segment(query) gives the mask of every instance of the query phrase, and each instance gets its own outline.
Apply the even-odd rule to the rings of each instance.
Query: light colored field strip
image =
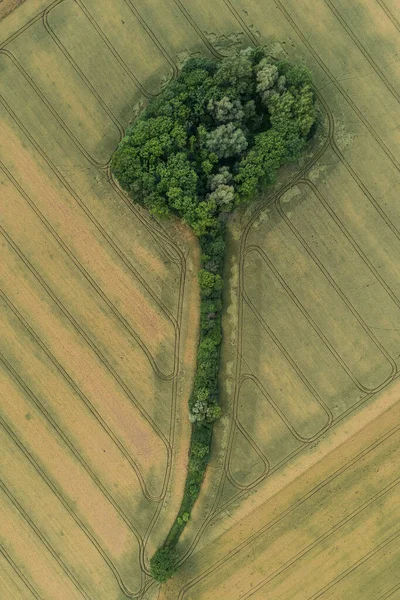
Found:
[[[107,523],[94,525],[103,528],[103,538],[100,531],[94,533],[87,521],[87,515],[79,515],[80,509],[69,503],[50,478],[2,419],[0,434],[4,451],[4,458],[0,466],[3,482],[30,516],[45,537],[63,558],[63,562],[74,569],[78,568],[82,576],[94,582],[100,578],[105,583],[96,583],[104,586],[104,591],[113,589],[116,583],[127,596],[134,595],[141,586],[141,572],[137,552],[133,555],[137,558],[126,563],[126,557],[117,555],[122,551],[120,546],[114,549],[116,556],[109,555],[113,540],[113,532],[109,531],[109,540],[105,539]],[[103,569],[106,563],[113,575]],[[96,514],[91,514],[91,520],[95,519]],[[92,572],[96,564],[98,571]],[[102,547],[103,542],[107,545],[107,549]],[[12,536],[8,535],[7,539],[11,540]],[[29,488],[29,495],[25,492]],[[132,557],[132,552],[127,555]]]
[[[97,487],[105,498],[136,538],[139,544],[143,541],[140,535],[132,521],[121,508],[82,456],[73,445],[68,437],[57,424],[45,407],[33,393],[0,351],[0,368],[6,382],[5,389],[9,386],[9,391],[13,404],[11,412],[7,403],[1,408],[0,412],[7,423],[13,426],[14,431],[22,430],[17,439],[24,440],[24,435],[31,427],[24,420],[36,419],[43,431],[42,437],[45,438],[47,433],[51,440],[48,444],[49,448],[53,443],[61,448],[65,444],[68,448],[66,459],[70,458],[70,452],[75,458],[74,467],[66,470],[69,474],[73,473],[74,468],[79,463],[83,470],[81,475],[90,477],[90,485]],[[46,455],[38,451],[39,459],[46,463]],[[57,467],[61,467],[62,459],[59,458]],[[104,459],[103,464],[103,471],[107,470]],[[67,489],[67,486],[58,485],[59,488]],[[134,497],[131,497],[131,504],[133,504]],[[14,418],[10,416],[10,412],[14,414]],[[19,420],[17,418],[19,410]],[[144,500],[140,498],[139,502]]]
[[[55,488],[61,491],[70,506],[74,506],[75,510],[108,553],[118,559],[126,552],[137,556],[140,539],[135,527],[131,525],[129,520],[117,507],[89,471],[80,457],[60,433],[55,431],[48,420],[36,407],[29,396],[28,392],[7,373],[1,364],[4,388],[8,399],[1,408],[1,423],[12,437],[18,440],[28,453],[48,476]],[[103,515],[100,520],[97,515]],[[26,415],[30,415],[27,420]]]
[[[84,178],[76,178],[76,174],[83,174],[91,169],[89,156],[84,154],[84,150],[55,109],[23,66],[8,49],[2,52],[3,59],[8,58],[4,65],[4,70],[10,69],[10,77],[3,91],[13,107],[18,107],[23,122],[28,123],[34,135],[40,142],[41,149],[47,151],[48,156],[56,156],[62,164],[61,171],[75,175],[70,178],[71,185],[76,187],[80,193],[85,192],[88,185]],[[112,196],[119,201],[123,198],[127,208],[125,212],[131,217],[135,216],[132,225],[135,229],[136,235],[133,239],[131,230],[130,246],[135,243],[135,253],[125,252],[130,259],[135,261],[139,260],[138,266],[143,269],[143,261],[150,261],[150,273],[157,267],[157,274],[162,268],[159,263],[155,262],[155,258],[159,256],[157,245],[161,244],[162,237],[171,247],[171,241],[163,232],[162,228],[158,226],[157,237],[154,237],[154,220],[152,224],[148,215],[141,214],[139,210],[121,193],[110,179],[110,185],[106,187],[108,196]],[[112,222],[118,219],[119,213],[123,210],[123,206],[117,206],[111,211],[102,203],[97,202],[96,213],[107,211],[107,216],[103,222],[104,228],[109,229]],[[137,221],[148,230],[155,243],[153,250],[154,256],[146,257],[145,250],[140,243],[143,233],[137,226]],[[104,187],[98,183],[108,181],[108,174],[98,170],[95,179],[90,180],[89,193],[96,185],[104,195]],[[39,112],[46,112],[46,129],[32,117]],[[118,239],[121,234],[121,229],[127,229],[127,224],[125,218],[119,222],[113,236]],[[20,99],[21,95],[20,88],[25,89],[31,100],[29,105],[21,104]],[[13,48],[16,53],[24,55],[24,48],[14,44]],[[96,199],[86,194],[85,201],[90,203]],[[175,262],[178,258],[179,248],[175,247],[175,257],[171,257]],[[135,275],[143,282],[139,273]],[[48,134],[54,129],[53,135]],[[64,186],[69,181],[63,181]],[[81,84],[86,85],[84,79]],[[77,155],[76,149],[80,150]]]
[[[65,571],[50,553],[39,544],[36,536],[23,519],[18,510],[0,490],[0,505],[3,519],[0,543],[7,553],[8,558],[14,566],[18,565],[19,573],[25,576],[24,581],[30,583],[30,591],[35,590],[40,598],[48,598],[57,597],[61,600],[95,600],[75,586],[74,582],[67,576]]]
[[[60,559],[58,555],[51,546],[24,510],[13,495],[9,491],[4,484],[0,480],[0,487],[3,493],[4,497],[6,496],[23,518],[24,520],[35,533],[40,542],[39,547],[43,545],[52,556],[62,570],[73,583],[84,599],[90,600],[90,596],[86,592],[74,575]],[[17,524],[11,519],[14,523],[14,527]]]
[[[0,561],[6,564],[5,570],[12,570],[12,575],[8,579],[7,586],[12,581],[14,589],[21,595],[17,597],[22,599],[27,598],[34,598],[37,600],[41,600],[41,598],[28,580],[21,571],[18,566],[13,560],[4,547],[0,543]],[[15,596],[6,596],[4,600],[15,600]],[[19,579],[19,584],[15,583],[14,579],[15,575]],[[20,583],[22,583],[22,590],[20,587]],[[6,594],[6,586],[4,589]]]
[[[260,536],[270,530],[278,533],[277,539],[280,539],[279,532],[281,520],[287,517],[293,521],[293,511],[299,509],[305,512],[309,500],[316,501],[320,492],[328,498],[331,485],[337,486],[335,481],[339,476],[356,485],[354,478],[351,474],[351,468],[356,467],[363,478],[367,476],[365,470],[362,469],[362,462],[369,461],[375,456],[375,462],[385,464],[390,469],[395,469],[396,461],[383,461],[379,458],[379,453],[388,452],[387,441],[391,439],[391,447],[397,451],[397,445],[394,436],[399,430],[399,426],[389,429],[396,419],[395,409],[399,407],[398,403],[392,408],[384,402],[382,408],[387,410],[371,425],[367,425],[358,436],[349,437],[345,436],[341,446],[333,446],[334,451],[323,460],[318,463],[319,468],[313,463],[313,467],[309,469],[310,476],[306,475],[307,469],[296,484],[292,483],[285,488],[276,487],[269,478],[266,490],[272,490],[264,496],[260,488],[259,497],[264,497],[269,505],[259,503],[256,511],[242,519],[240,510],[234,513],[235,521],[241,525],[235,526],[226,534],[220,528],[221,536],[218,543],[214,537],[213,542],[203,550],[198,553],[194,559],[202,573],[193,578],[193,564],[191,560],[192,569],[188,576],[191,582],[181,588],[176,588],[171,597],[168,593],[165,598],[185,597],[188,590],[201,581],[207,579],[214,591],[212,580],[218,575],[218,581],[224,581],[222,566],[234,567],[234,558],[247,548],[253,548],[253,541],[260,540]],[[331,512],[335,509],[341,511],[344,503],[336,498],[337,502],[325,504],[325,508]],[[342,460],[342,455],[352,457],[347,463],[335,471],[336,457]],[[237,541],[233,548],[225,543],[234,533],[235,529],[237,533]],[[396,392],[398,384],[389,395],[393,402],[399,398]],[[299,497],[299,486],[304,482],[306,491],[305,495]],[[367,489],[361,485],[358,493],[371,494],[369,485]],[[205,551],[207,558],[204,562],[213,565],[206,569],[201,558]],[[363,501],[359,495],[353,497],[359,504]],[[366,439],[370,441],[375,439],[371,445],[365,447]],[[315,462],[325,454],[316,455]],[[290,544],[285,546],[288,550],[294,546]],[[260,528],[260,523],[265,520],[266,524]],[[382,401],[386,399],[386,394],[382,394]],[[281,475],[277,474],[278,479],[274,478],[278,482]],[[315,514],[307,510],[305,514]],[[221,553],[225,554],[224,558],[220,559]],[[289,508],[282,510],[287,503]],[[353,429],[357,418],[354,417]],[[376,440],[377,430],[380,436]],[[313,480],[315,487],[310,487]],[[304,531],[305,535],[308,530],[308,526]],[[242,514],[246,516],[246,512],[242,510]],[[286,476],[282,475],[284,482]],[[240,564],[244,563],[238,558]],[[338,437],[343,439],[343,434]],[[374,412],[371,406],[370,412]],[[379,478],[378,474],[373,476]],[[354,455],[354,451],[359,453]],[[281,506],[280,502],[285,502]],[[300,508],[303,504],[305,508]]]
[[[104,293],[95,294],[93,288],[84,271],[76,267],[70,258],[71,254],[64,251],[50,232],[29,208],[13,186],[6,179],[2,185],[4,194],[3,211],[3,227],[24,255],[30,257],[35,268],[52,289],[64,306],[68,306],[81,328],[90,334],[96,345],[109,360],[114,361],[114,367],[120,372],[122,377],[132,378],[130,382],[131,389],[143,396],[145,392],[141,388],[140,375],[153,370],[156,376],[164,380],[166,376],[160,371],[151,354],[141,339],[115,308]],[[164,342],[166,350],[173,354],[173,344],[174,340],[173,335],[168,345]],[[132,311],[146,313],[143,305],[135,307]],[[17,218],[21,214],[25,215],[23,221]],[[26,236],[26,230],[33,232],[31,236]],[[125,367],[125,362],[129,362],[129,371]],[[162,344],[162,333],[158,344]],[[117,363],[113,357],[119,358]]]
[[[391,379],[396,371],[396,365],[377,340],[375,335],[370,331],[362,318],[348,300],[347,296],[331,276],[325,267],[294,228],[290,220],[278,223],[274,230],[265,240],[262,250],[272,265],[287,291],[323,333],[324,337],[361,384],[364,391],[372,391]],[[368,358],[372,358],[381,368],[377,374],[370,372]]]
[[[164,471],[168,447],[151,422],[141,412],[135,404],[131,392],[105,359],[64,308],[59,305],[55,296],[32,269],[30,264],[21,262],[21,254],[12,244],[8,235],[2,251],[6,261],[3,265],[3,274],[0,273],[0,284],[11,304],[16,306],[54,356],[63,366],[82,391],[87,396],[134,458],[135,462],[140,464],[145,474],[152,466],[148,462],[155,453],[158,458],[157,466],[161,475]],[[10,271],[15,273],[19,282],[18,289],[10,285],[9,277]],[[144,476],[136,466],[137,475],[143,481]]]
[[[120,458],[112,456],[117,447],[125,459],[132,469],[135,474],[134,479],[134,484],[139,481],[143,494],[147,497],[144,483],[137,470],[137,465],[127,450],[92,403],[66,371],[22,316],[0,290],[0,297],[3,305],[17,317],[18,321],[14,334],[18,331],[21,326],[23,327],[19,343],[29,331],[30,343],[34,341],[45,354],[46,358],[52,366],[44,370],[44,378],[49,386],[52,379],[50,369],[56,368],[56,381],[46,394],[48,399],[52,399],[60,394],[63,402],[70,400],[71,390],[73,400],[66,405],[72,418],[75,414],[84,428],[84,435],[79,438],[84,440],[91,430],[92,425],[87,425],[88,414],[94,418],[95,424],[95,432],[92,439],[97,441],[94,450],[97,454],[99,443],[103,449],[107,448],[107,452],[114,465],[121,464],[120,469],[123,469]],[[77,401],[77,396],[88,411],[80,419],[79,404],[76,409],[74,405]],[[33,382],[40,382],[40,368],[33,371],[31,377]],[[17,351],[15,358],[17,365],[23,364],[23,352]],[[32,359],[29,364],[24,370],[25,377],[34,363]],[[132,471],[122,478],[125,483],[131,479]],[[108,437],[104,438],[96,425],[99,425]],[[41,355],[37,349],[33,348],[33,356]],[[6,351],[10,354],[10,346],[9,344]],[[8,360],[14,359],[8,353]],[[46,361],[41,361],[42,369]],[[10,344],[13,336],[9,336],[9,343]],[[67,408],[63,406],[62,413]],[[30,346],[29,341],[25,348]],[[66,384],[68,389],[63,389]],[[60,376],[61,378],[61,389],[60,386]]]
[[[149,95],[154,95],[160,91],[161,76],[165,76],[169,79],[172,75],[170,62],[161,51],[148,31],[144,28],[126,1],[122,0],[115,0],[111,11],[107,0],[81,0],[80,4],[84,7],[86,14],[90,16],[92,24],[106,41],[110,49],[129,75],[134,76],[141,90]],[[131,51],[133,35],[142,55],[146,57],[144,61],[136,58],[136,52]]]
[[[155,369],[159,371],[153,356],[159,348],[163,338],[173,338],[174,334],[173,324],[163,312],[152,305],[148,296],[135,288],[136,281],[125,272],[121,272],[120,259],[114,254],[115,245],[80,199],[69,188],[61,192],[45,164],[32,148],[30,153],[24,149],[19,138],[6,126],[8,119],[5,113],[2,126],[8,142],[2,153],[4,160],[9,167],[6,172],[12,183],[25,200],[36,213],[77,267],[102,299],[106,303],[130,334],[139,344],[148,357]],[[60,199],[64,199],[62,218],[60,212]],[[16,165],[22,160],[25,166],[23,170]],[[166,356],[172,355],[173,363],[173,352],[166,352]],[[148,305],[148,309],[143,312],[143,305]],[[86,212],[86,216],[81,212],[80,207]],[[111,242],[112,251],[106,242]],[[170,359],[167,368],[171,369]],[[72,201],[76,199],[78,206]],[[87,239],[91,240],[90,246]]]

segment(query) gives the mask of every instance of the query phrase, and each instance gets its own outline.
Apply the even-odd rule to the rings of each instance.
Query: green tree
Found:
[[[166,547],[160,547],[153,556],[150,561],[150,571],[153,578],[160,582],[164,582],[170,578],[176,572],[178,559],[176,551],[174,549]]]

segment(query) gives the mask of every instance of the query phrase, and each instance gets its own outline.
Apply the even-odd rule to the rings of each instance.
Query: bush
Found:
[[[174,549],[167,547],[160,547],[153,556],[150,561],[150,571],[153,578],[160,582],[164,582],[173,576],[177,569],[177,563],[178,559],[177,554]]]

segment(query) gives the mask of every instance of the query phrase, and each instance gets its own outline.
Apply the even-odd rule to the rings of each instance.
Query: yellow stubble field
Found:
[[[2,336],[1,466],[0,586],[6,598],[68,598],[202,600],[293,600],[396,600],[400,596],[398,514],[399,339],[399,124],[398,120],[400,15],[396,2],[380,0],[352,3],[336,0],[310,2],[222,0],[207,2],[104,0],[28,1],[0,23],[1,199],[1,316]],[[185,231],[158,224],[129,203],[109,176],[108,163],[137,102],[153,96],[177,72],[180,52],[222,53],[231,39],[246,46],[273,40],[282,56],[305,63],[312,69],[321,107],[322,130],[299,168],[288,169],[275,188],[231,223],[222,379],[224,415],[215,432],[213,457],[202,494],[179,546],[185,562],[177,576],[161,589],[148,578],[148,558],[171,525],[181,498],[188,436],[186,405],[193,365],[197,308],[195,244]]]

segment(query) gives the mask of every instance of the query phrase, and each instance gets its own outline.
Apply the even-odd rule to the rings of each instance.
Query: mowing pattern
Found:
[[[147,556],[159,544],[176,513],[169,509],[178,440],[175,416],[182,413],[180,372],[191,368],[182,355],[188,312],[182,309],[189,274],[184,252],[161,227],[129,203],[110,178],[107,161],[122,136],[134,102],[157,95],[163,82],[177,73],[176,53],[199,50],[218,56],[232,40],[255,45],[275,35],[292,59],[302,57],[312,70],[327,124],[327,138],[310,160],[243,225],[236,260],[238,265],[237,314],[225,339],[232,338],[235,355],[226,349],[233,373],[226,446],[221,446],[222,468],[210,469],[209,479],[215,490],[188,529],[185,537],[187,565],[165,591],[166,598],[187,600],[267,598],[395,600],[400,596],[397,480],[399,404],[237,525],[229,511],[246,504],[246,495],[285,473],[296,456],[306,456],[318,440],[388,387],[398,377],[400,282],[399,136],[398,130],[400,10],[394,0],[349,3],[342,0],[318,0],[309,4],[291,0],[218,0],[203,3],[174,0],[31,0],[38,12],[28,20],[29,2],[11,16],[21,15],[20,29],[9,35],[0,48],[1,193],[1,324],[2,330],[0,428],[2,455],[0,466],[0,588],[5,599],[93,599],[152,598],[159,590],[147,577]],[[215,541],[212,528],[229,531]]]

